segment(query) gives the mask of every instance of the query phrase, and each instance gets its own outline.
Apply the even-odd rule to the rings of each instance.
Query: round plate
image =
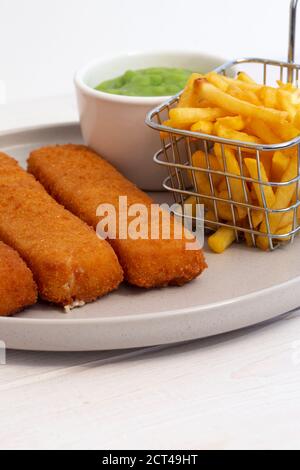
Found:
[[[13,317],[0,318],[0,340],[5,341],[7,348],[52,351],[83,351],[139,347],[184,341],[219,334],[265,321],[289,311],[299,306],[300,273],[297,252],[300,247],[300,238],[293,245],[284,247],[271,253],[266,253],[240,245],[235,245],[222,255],[217,255],[205,250],[209,268],[196,280],[184,286],[150,290],[144,290],[124,285],[115,292],[95,302],[67,314],[60,308],[42,302]],[[40,146],[61,143],[82,143],[78,124],[57,126],[43,127],[7,133],[0,136],[0,149],[14,157],[24,166],[30,150]],[[158,199],[162,200],[169,196],[163,192]]]

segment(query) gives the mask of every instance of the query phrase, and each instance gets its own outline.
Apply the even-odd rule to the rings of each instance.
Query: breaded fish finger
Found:
[[[6,316],[11,315],[23,309],[28,306],[35,304],[37,300],[37,287],[33,279],[33,275],[29,269],[16,251],[1,242],[0,243],[0,316]]]
[[[54,147],[45,147],[32,152],[28,161],[28,169],[44,186],[51,195],[68,209],[96,229],[99,219],[96,214],[97,207],[101,204],[108,203],[114,205],[119,217],[119,196],[127,196],[128,206],[138,203],[143,204],[150,208],[152,199],[124,177],[112,166],[89,148],[77,145],[62,145]],[[184,239],[165,239],[160,235],[158,239],[121,239],[117,232],[117,239],[109,239],[120,261],[126,280],[132,284],[143,287],[165,286],[171,284],[180,285],[191,280],[197,276],[205,269],[206,265],[203,254],[200,249],[192,251],[186,250],[186,244]]]
[[[116,256],[110,245],[105,241],[99,240],[92,229],[52,199],[39,182],[32,176],[19,167],[16,161],[4,154],[0,153],[0,239],[19,252],[21,256],[31,270],[38,287],[39,294],[45,300],[66,306],[74,306],[91,301],[117,288],[122,280],[123,274]]]

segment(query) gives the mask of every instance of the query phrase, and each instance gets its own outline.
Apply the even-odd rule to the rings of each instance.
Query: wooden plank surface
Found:
[[[160,347],[131,351],[118,352],[68,354],[60,353],[8,352],[7,365],[0,367],[0,415],[1,419],[0,448],[82,448],[86,449],[145,448],[269,448],[299,448],[300,419],[299,398],[300,376],[300,349],[299,344],[300,322],[299,313],[295,312],[279,321],[222,336],[171,347]]]

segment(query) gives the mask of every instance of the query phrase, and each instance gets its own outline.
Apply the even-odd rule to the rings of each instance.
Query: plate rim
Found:
[[[298,276],[282,283],[278,284],[243,295],[238,296],[233,298],[207,304],[184,308],[180,309],[146,313],[142,315],[140,314],[135,314],[128,316],[121,315],[112,317],[82,318],[62,318],[65,314],[63,311],[63,306],[61,311],[62,319],[54,318],[37,318],[39,319],[22,317],[8,316],[0,317],[0,323],[10,322],[14,321],[20,323],[26,322],[26,324],[33,323],[53,324],[53,322],[57,322],[61,325],[62,324],[70,325],[70,323],[77,323],[75,324],[87,323],[91,324],[96,323],[109,323],[113,322],[120,323],[135,322],[140,321],[157,319],[159,315],[163,315],[164,317],[175,316],[200,314],[204,310],[212,310],[221,306],[226,306],[233,305],[253,300],[255,297],[260,296],[267,295],[274,290],[277,291],[278,287],[285,289],[290,287],[289,284],[300,284],[300,276]],[[288,312],[283,312],[275,316],[278,316]],[[100,297],[97,301],[101,301]]]
[[[12,135],[16,134],[23,134],[36,132],[46,130],[54,130],[55,128],[59,128],[78,127],[80,130],[80,122],[77,120],[74,120],[70,121],[59,123],[40,124],[13,128],[6,130],[0,130],[0,139],[2,138],[14,136]],[[1,145],[1,140],[0,142],[0,147]]]

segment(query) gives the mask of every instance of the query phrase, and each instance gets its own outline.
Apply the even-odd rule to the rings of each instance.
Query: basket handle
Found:
[[[290,13],[289,34],[289,39],[288,58],[288,62],[292,64],[294,63],[295,59],[295,51],[296,29],[296,17],[298,2],[298,0],[291,0],[290,5]],[[288,72],[288,81],[291,82],[293,81],[293,70],[291,67]]]

